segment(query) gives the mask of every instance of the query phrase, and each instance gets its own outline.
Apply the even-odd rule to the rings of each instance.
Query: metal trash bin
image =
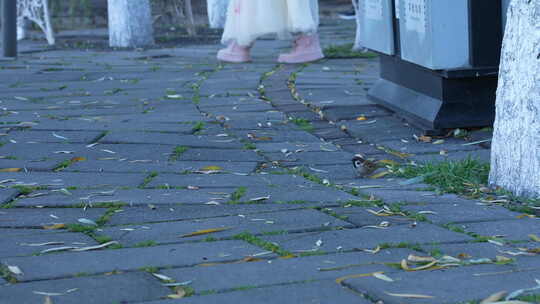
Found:
[[[372,100],[394,111],[428,133],[438,133],[451,128],[485,126],[493,123],[495,111],[495,98],[502,40],[503,24],[503,8],[510,0],[489,1],[477,0],[359,0],[362,31],[361,43],[366,47],[380,53],[381,78],[367,94]]]

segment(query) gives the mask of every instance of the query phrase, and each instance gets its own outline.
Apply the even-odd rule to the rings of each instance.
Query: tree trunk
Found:
[[[154,44],[153,33],[152,15],[149,0],[108,0],[109,38],[110,47],[141,47]]]
[[[504,38],[496,105],[497,110],[492,148],[491,162],[490,185],[499,186],[510,191],[519,196],[540,197],[540,1],[534,0],[512,0],[508,14],[505,36]]]

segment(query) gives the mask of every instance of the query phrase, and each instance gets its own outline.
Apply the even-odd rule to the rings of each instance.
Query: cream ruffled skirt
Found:
[[[287,38],[293,33],[316,33],[319,22],[319,15],[318,0],[232,0],[229,5],[226,22],[222,38],[222,42],[226,44],[232,41],[236,41],[239,45],[246,46],[251,45],[258,37],[268,34],[276,34],[281,38]]]

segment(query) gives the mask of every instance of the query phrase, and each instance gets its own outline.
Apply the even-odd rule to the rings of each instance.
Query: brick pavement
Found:
[[[520,247],[536,248],[527,235],[539,231],[539,222],[496,205],[425,191],[426,184],[407,185],[395,178],[361,179],[354,174],[349,160],[359,152],[378,159],[405,161],[389,151],[406,153],[409,161],[456,159],[472,156],[489,161],[489,146],[469,145],[461,139],[451,139],[440,145],[416,142],[413,136],[420,132],[366,99],[366,92],[377,78],[377,59],[334,59],[303,66],[276,66],[274,50],[286,47],[286,43],[263,39],[256,45],[253,64],[222,65],[215,61],[216,44],[140,51],[94,51],[58,50],[22,55],[18,61],[2,63],[1,78],[0,217],[0,303],[43,303],[48,295],[54,303],[177,303],[222,303],[463,303],[480,300],[502,290],[512,291],[537,285],[534,279],[540,277],[538,256],[518,254]],[[324,45],[345,43],[352,35],[353,23],[336,24],[328,21],[321,29]],[[405,271],[400,263],[410,255],[437,257],[439,265],[423,271]],[[490,138],[489,132],[477,132],[474,139]]]

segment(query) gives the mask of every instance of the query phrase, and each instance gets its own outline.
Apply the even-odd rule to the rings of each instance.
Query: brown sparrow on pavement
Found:
[[[367,176],[373,172],[377,169],[377,164],[367,159],[362,155],[361,154],[357,154],[352,158],[353,166],[358,174],[363,177]]]

